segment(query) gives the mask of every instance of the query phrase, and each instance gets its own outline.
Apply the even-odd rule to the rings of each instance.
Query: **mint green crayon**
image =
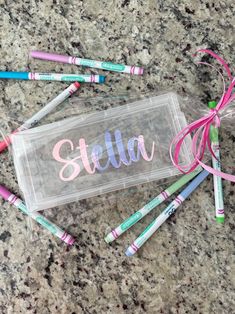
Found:
[[[188,174],[182,176],[182,177],[152,200],[128,218],[120,225],[109,233],[105,238],[105,241],[108,243],[112,242],[136,223],[146,215],[152,211],[152,209],[159,205],[163,202],[170,196],[187,183],[191,180],[198,174],[202,171],[202,167],[198,167],[196,170]]]
[[[221,177],[214,175],[213,176],[214,189],[215,209],[215,213],[216,221],[220,223],[224,223],[224,209],[223,192],[222,181]],[[214,169],[220,171],[221,171],[220,155],[219,140],[219,132],[218,128],[212,125],[211,125],[210,129],[210,133],[211,147],[213,152],[216,157],[215,159],[212,155],[212,164]],[[217,103],[214,101],[212,101],[208,103],[208,107],[212,109],[216,107]]]

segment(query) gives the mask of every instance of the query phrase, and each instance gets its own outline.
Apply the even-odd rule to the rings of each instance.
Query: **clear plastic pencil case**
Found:
[[[154,180],[160,179],[178,174],[178,170],[173,166],[169,154],[169,145],[176,134],[186,126],[186,122],[184,114],[180,109],[178,96],[174,93],[167,93],[159,96],[150,97],[117,107],[94,113],[76,116],[21,132],[12,136],[12,147],[15,167],[20,188],[24,195],[27,206],[30,211],[40,210],[123,188]],[[184,146],[181,156],[181,165],[190,162],[190,139]]]

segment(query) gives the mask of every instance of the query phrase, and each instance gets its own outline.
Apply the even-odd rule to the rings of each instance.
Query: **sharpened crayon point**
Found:
[[[79,88],[81,86],[79,82],[74,82],[74,85],[77,87],[75,88]]]
[[[106,78],[105,76],[100,75],[99,78],[99,83],[104,83]]]
[[[225,218],[223,217],[216,217],[216,222],[220,223],[224,223]]]
[[[208,106],[211,110],[212,109],[216,108],[217,104],[216,101],[212,101],[208,102]]]
[[[7,142],[5,141],[0,141],[0,152],[1,152],[7,148],[8,146]]]
[[[107,235],[104,240],[105,240],[106,243],[110,243],[112,240],[110,236],[111,235]]]
[[[125,255],[129,257],[134,255],[131,249],[129,248],[128,248],[125,253]]]

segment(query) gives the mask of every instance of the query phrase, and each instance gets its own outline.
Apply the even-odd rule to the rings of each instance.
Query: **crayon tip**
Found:
[[[106,78],[105,76],[101,75],[99,77],[99,83],[104,83]]]
[[[79,88],[81,86],[80,83],[76,82],[74,82],[74,86],[75,84],[76,88]]]
[[[7,141],[0,141],[0,152],[1,152],[7,148],[8,146],[8,145]]]
[[[144,68],[140,68],[139,75],[143,75],[144,71]]]
[[[0,195],[3,199],[8,200],[8,199],[11,195],[12,193],[7,190],[4,186],[0,185]]]
[[[112,240],[110,236],[110,234],[109,234],[104,238],[106,239],[104,239],[106,243],[110,243]]]
[[[29,52],[29,56],[32,57],[34,57],[37,53],[37,51],[33,50]]]
[[[208,106],[211,110],[212,109],[216,108],[217,104],[217,102],[215,101],[210,101],[209,103],[208,101]]]
[[[125,253],[125,255],[129,257],[134,255],[132,249],[130,248],[128,248]]]
[[[224,223],[225,218],[223,217],[216,217],[216,221],[219,223]]]

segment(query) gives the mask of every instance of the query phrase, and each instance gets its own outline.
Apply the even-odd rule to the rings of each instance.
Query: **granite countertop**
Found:
[[[104,237],[109,230],[119,224],[122,220],[157,194],[166,184],[159,185],[158,181],[77,202],[44,213],[77,237],[76,245],[69,249],[46,231],[32,223],[16,209],[1,200],[0,223],[0,314],[36,313],[40,314],[121,313],[175,314],[192,313],[235,313],[235,264],[234,259],[235,231],[234,214],[235,188],[233,183],[224,182],[226,223],[218,226],[214,221],[212,177],[211,176],[133,258],[128,258],[123,254],[128,245],[162,208],[160,208],[110,246],[104,242]],[[95,59],[112,60],[120,63],[144,65],[146,71],[143,77],[111,73],[106,85],[88,85],[79,91],[80,96],[114,95],[128,91],[132,93],[154,93],[163,90],[170,90],[199,99],[205,103],[221,94],[221,83],[213,71],[195,65],[192,55],[198,48],[209,48],[221,54],[233,68],[235,64],[234,45],[235,4],[233,0],[221,1],[124,0],[120,1],[71,0],[17,1],[0,0],[0,16],[1,44],[0,48],[1,70],[27,70],[44,72],[49,71],[73,73],[78,67],[30,59],[27,53],[32,49],[43,50]],[[1,80],[0,106],[1,130],[11,129],[35,112],[65,88],[66,84],[57,82],[7,81]],[[231,119],[230,124],[224,122],[221,131],[222,162],[224,170],[234,173],[235,135]],[[1,153],[0,181],[20,196],[10,152]],[[50,121],[54,118],[48,117],[43,123]]]

